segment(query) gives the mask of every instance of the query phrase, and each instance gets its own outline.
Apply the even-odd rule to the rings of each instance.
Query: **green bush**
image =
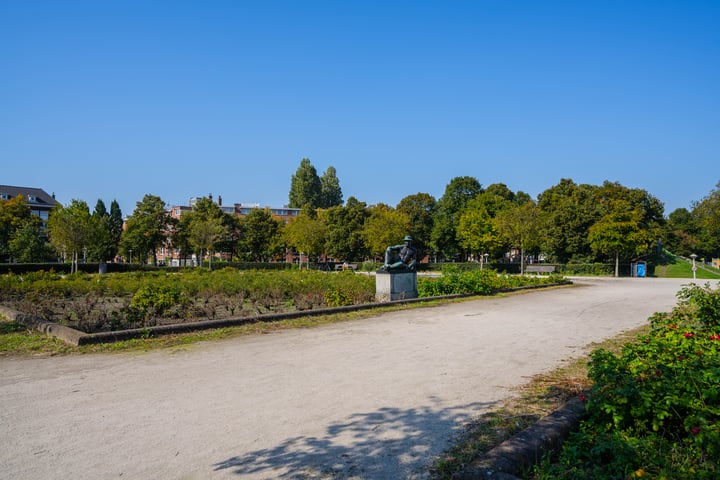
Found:
[[[493,270],[488,269],[478,270],[465,270],[452,264],[446,264],[443,268],[443,274],[439,277],[418,277],[418,293],[420,297],[428,297],[457,294],[473,294],[486,295],[499,290],[524,286],[556,283],[560,283],[564,281],[562,277],[558,275],[541,276],[527,275],[500,275]]]
[[[146,320],[154,316],[162,316],[172,308],[186,303],[185,297],[181,295],[181,291],[172,285],[158,284],[146,284],[139,288],[133,296],[130,306],[140,312]]]
[[[544,463],[539,478],[620,478],[647,476],[653,478],[718,478],[720,474],[720,347],[718,328],[720,322],[720,291],[691,285],[680,292],[678,305],[668,314],[657,314],[651,317],[652,332],[627,345],[618,356],[602,349],[592,353],[589,374],[594,383],[587,405],[588,419],[583,422],[581,430],[566,443],[556,464]]]

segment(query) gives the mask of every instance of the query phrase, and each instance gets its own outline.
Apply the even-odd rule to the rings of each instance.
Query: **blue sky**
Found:
[[[334,165],[345,197],[394,205],[407,195],[423,192],[439,198],[452,177],[473,176],[484,186],[499,182],[535,197],[564,178],[597,185],[607,180],[646,190],[664,202],[667,213],[705,197],[720,181],[720,6],[718,1],[321,1],[26,1],[0,5],[0,184],[38,187],[55,194],[61,203],[81,198],[92,208],[99,197],[108,205],[114,198],[128,215],[147,192],[171,204],[187,204],[191,196],[221,195],[225,204],[248,202],[279,207],[287,203],[290,180],[303,158],[309,158],[320,174]]]

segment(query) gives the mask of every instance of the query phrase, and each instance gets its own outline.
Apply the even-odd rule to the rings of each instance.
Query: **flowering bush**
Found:
[[[588,417],[581,429],[564,447],[558,465],[547,466],[540,478],[630,478],[642,476],[649,478],[718,478],[720,471],[720,337],[717,330],[720,323],[720,290],[694,285],[683,289],[678,296],[680,301],[670,314],[655,314],[651,319],[651,332],[626,345],[618,356],[602,349],[591,354],[589,377],[595,382],[587,404]]]

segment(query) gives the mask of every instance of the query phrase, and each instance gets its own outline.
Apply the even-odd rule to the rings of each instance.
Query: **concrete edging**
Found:
[[[507,440],[470,463],[466,468],[451,477],[455,480],[488,479],[507,480],[519,480],[517,475],[521,475],[524,470],[538,463],[546,454],[559,449],[570,434],[578,429],[580,422],[585,415],[585,405],[579,396],[565,403],[562,407],[543,418],[531,426]]]

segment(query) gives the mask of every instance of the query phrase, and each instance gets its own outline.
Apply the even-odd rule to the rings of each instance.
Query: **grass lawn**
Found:
[[[678,257],[668,254],[664,258],[661,263],[656,264],[655,269],[655,276],[663,278],[693,278],[692,263]],[[697,264],[696,279],[705,279],[709,280],[716,279],[720,279],[720,270],[707,266]]]

